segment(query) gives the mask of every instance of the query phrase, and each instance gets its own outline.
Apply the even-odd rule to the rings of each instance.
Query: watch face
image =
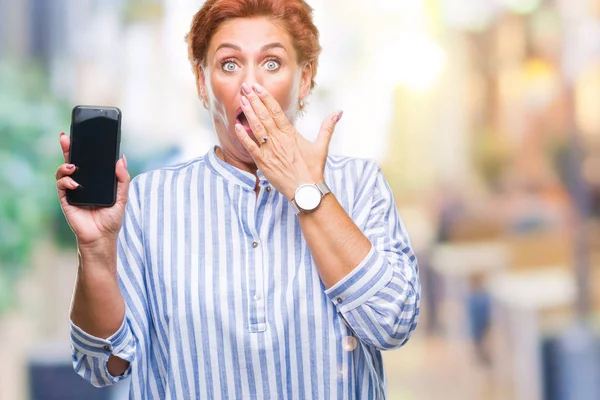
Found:
[[[318,188],[316,186],[308,184],[309,185],[301,185],[296,191],[295,196],[295,200],[298,207],[304,210],[309,211],[315,209],[320,203],[322,195]]]

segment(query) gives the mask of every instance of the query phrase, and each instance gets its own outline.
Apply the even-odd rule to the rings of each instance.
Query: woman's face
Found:
[[[241,110],[242,82],[251,85],[256,82],[266,88],[279,103],[290,121],[294,123],[298,113],[297,104],[299,99],[305,98],[309,91],[311,75],[310,66],[301,67],[298,63],[296,52],[289,34],[285,30],[266,18],[239,18],[224,22],[213,36],[208,49],[206,66],[200,76],[200,87],[204,88],[209,110],[223,150],[227,155],[245,163],[253,163],[252,158],[236,136],[234,128],[237,118],[247,127],[244,115],[239,115]]]

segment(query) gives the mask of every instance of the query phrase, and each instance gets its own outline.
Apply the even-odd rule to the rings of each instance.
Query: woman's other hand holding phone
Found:
[[[130,176],[127,170],[127,164],[125,156],[121,157],[116,163],[117,189],[116,203],[111,207],[87,207],[71,205],[67,201],[66,194],[67,189],[76,190],[80,185],[70,177],[78,166],[68,164],[69,158],[70,139],[68,135],[61,133],[60,138],[60,144],[63,154],[65,163],[60,166],[56,172],[57,190],[62,210],[71,228],[77,237],[78,247],[81,252],[86,248],[97,248],[105,244],[115,245],[121,227],[127,200]]]

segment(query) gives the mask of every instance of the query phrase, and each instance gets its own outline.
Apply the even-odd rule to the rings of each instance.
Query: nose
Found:
[[[263,85],[263,81],[261,76],[259,75],[257,70],[255,68],[251,67],[249,68],[248,68],[242,82],[244,82],[249,85],[251,89],[255,82],[256,83]],[[241,95],[245,95],[245,94],[242,88],[240,83],[240,93]]]

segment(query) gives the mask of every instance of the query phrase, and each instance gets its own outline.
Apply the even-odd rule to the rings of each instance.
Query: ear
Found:
[[[202,97],[206,95],[206,86],[204,69],[200,66],[196,66],[197,83],[196,81],[198,95],[202,98]]]
[[[311,89],[312,73],[312,63],[308,62],[302,68],[302,72],[300,84],[299,99],[303,100],[307,98],[309,94]]]
[[[204,108],[208,110],[208,99],[206,83],[206,79],[204,70],[201,66],[197,66],[197,89],[198,95],[202,102]]]

